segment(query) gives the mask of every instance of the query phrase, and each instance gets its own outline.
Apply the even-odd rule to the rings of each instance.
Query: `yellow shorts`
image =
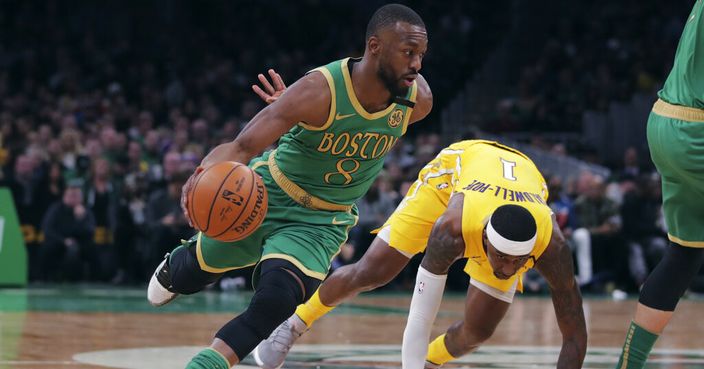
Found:
[[[405,197],[391,216],[381,228],[388,236],[388,242],[390,246],[409,256],[424,252],[432,228],[437,219],[442,215],[447,208],[449,199],[452,192],[452,182],[454,174],[453,160],[452,156],[442,154],[426,165],[420,172],[418,179],[410,188]]]

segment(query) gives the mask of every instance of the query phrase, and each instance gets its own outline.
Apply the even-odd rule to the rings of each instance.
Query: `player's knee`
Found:
[[[178,293],[186,295],[195,293],[200,291],[208,285],[219,279],[222,274],[212,273],[206,272],[201,269],[195,256],[192,249],[183,247],[179,247],[173,251],[169,261],[169,271],[172,289]]]
[[[292,266],[290,268],[277,261],[272,261],[267,264],[263,264],[261,277],[254,295],[246,311],[239,316],[229,322],[217,332],[216,337],[222,340],[231,347],[238,357],[242,358],[249,354],[257,344],[268,337],[274,329],[294,313],[296,307],[315,291],[321,281],[305,276]]]
[[[641,291],[639,301],[644,305],[654,309],[665,311],[674,311],[678,302],[688,287],[704,261],[704,250],[699,248],[684,247],[673,243],[667,250],[663,258],[653,271],[646,281]]]
[[[302,303],[304,297],[300,285],[293,275],[283,269],[274,269],[262,275],[255,293],[247,310],[242,314],[245,321],[262,339],[267,337],[272,330],[286,319],[293,314],[298,304]]]

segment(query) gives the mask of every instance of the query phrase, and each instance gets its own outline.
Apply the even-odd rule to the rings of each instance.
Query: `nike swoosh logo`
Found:
[[[332,224],[335,225],[345,225],[349,223],[346,221],[338,221],[335,216],[332,221]]]
[[[351,117],[357,114],[352,113],[352,114],[341,115],[340,113],[339,113],[337,113],[335,119],[336,120],[340,120]]]

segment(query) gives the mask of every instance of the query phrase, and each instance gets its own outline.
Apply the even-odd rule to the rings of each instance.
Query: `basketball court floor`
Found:
[[[209,343],[215,330],[245,308],[252,294],[245,292],[203,292],[194,296],[180,297],[165,308],[153,308],[146,302],[144,289],[118,289],[76,286],[60,288],[0,289],[0,368],[27,369],[101,369],[110,368],[133,369],[182,369],[193,354]],[[352,369],[400,367],[400,344],[411,294],[402,293],[386,294],[372,293],[358,297],[319,321],[296,345],[283,368]],[[507,316],[488,343],[478,351],[446,366],[450,368],[554,368],[561,340],[549,297],[517,297]],[[648,368],[704,369],[704,301],[689,299],[681,302],[672,323],[658,342]],[[590,345],[584,368],[613,368],[636,300],[617,301],[587,298],[585,303]],[[433,334],[438,335],[452,322],[461,317],[464,295],[448,295],[443,303]],[[254,367],[252,359],[248,357],[239,368]]]

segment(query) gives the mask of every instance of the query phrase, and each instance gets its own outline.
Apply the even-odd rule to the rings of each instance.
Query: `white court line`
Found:
[[[0,360],[0,365],[58,365],[80,365],[81,363],[74,361],[52,361],[48,360],[44,361],[40,360],[18,360],[20,361],[14,360]]]
[[[0,252],[2,252],[3,240],[4,232],[4,228],[5,218],[0,216]]]

